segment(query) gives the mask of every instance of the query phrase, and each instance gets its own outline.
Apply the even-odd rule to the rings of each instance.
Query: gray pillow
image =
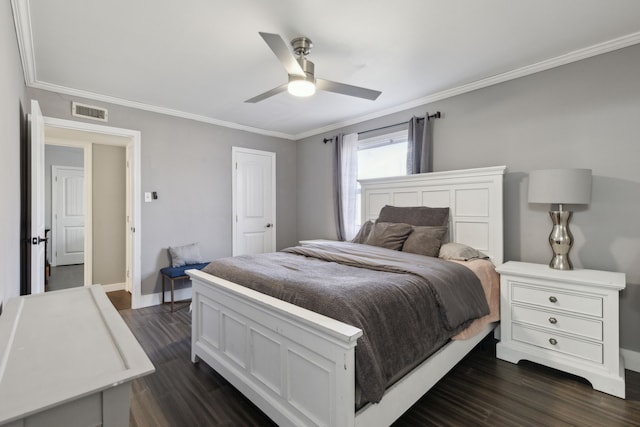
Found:
[[[438,208],[434,208],[422,206],[410,207],[399,207],[386,205],[381,209],[378,221],[383,222],[404,223],[416,226],[448,226],[449,211],[449,207]]]
[[[361,227],[357,234],[351,242],[356,243],[364,243],[369,235],[374,223],[373,221],[369,220],[364,223]]]
[[[171,259],[172,267],[179,267],[190,264],[204,263],[203,259],[200,254],[199,245],[198,243],[194,243],[186,245],[175,247],[169,247],[168,249]]]
[[[451,242],[453,243],[446,243],[441,246],[439,254],[439,258],[450,260],[455,260],[468,261],[474,259],[490,259],[487,255],[467,245]]]
[[[365,244],[396,250],[400,250],[408,236],[412,231],[411,225],[407,224],[398,223],[378,222],[378,221],[372,225],[372,228],[365,242]]]
[[[403,244],[402,251],[433,257],[438,257],[439,253],[444,237],[448,230],[448,227],[416,226]]]

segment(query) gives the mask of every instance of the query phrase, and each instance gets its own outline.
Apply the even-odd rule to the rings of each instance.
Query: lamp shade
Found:
[[[591,169],[547,169],[532,171],[529,176],[528,203],[561,204],[588,204],[591,200],[592,174]]]

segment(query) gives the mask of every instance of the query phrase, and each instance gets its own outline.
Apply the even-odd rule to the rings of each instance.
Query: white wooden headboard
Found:
[[[496,266],[503,263],[503,176],[507,166],[498,166],[463,170],[428,173],[396,177],[361,180],[362,194],[362,221],[376,220],[382,207],[386,205],[403,206],[450,207],[449,237],[450,241],[467,244],[487,254]]]

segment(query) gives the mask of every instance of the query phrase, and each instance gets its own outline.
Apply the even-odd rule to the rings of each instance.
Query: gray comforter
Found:
[[[356,348],[356,380],[366,400],[378,403],[387,387],[461,331],[474,319],[486,315],[489,311],[479,279],[466,267],[448,261],[366,245],[341,242],[332,242],[288,248],[275,253],[227,258],[215,261],[204,268],[206,272],[341,321],[364,330]]]

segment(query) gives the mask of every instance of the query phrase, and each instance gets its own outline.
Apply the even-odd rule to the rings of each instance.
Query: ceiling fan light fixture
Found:
[[[280,35],[271,33],[259,32],[260,35],[287,71],[288,77],[288,82],[245,101],[249,103],[256,103],[280,93],[286,89],[291,94],[298,97],[309,97],[315,94],[316,90],[326,91],[375,101],[382,92],[328,80],[315,78],[315,68],[314,63],[306,58],[313,46],[311,40],[305,37],[299,37],[291,40],[292,53]]]
[[[297,78],[291,77],[287,87],[288,92],[293,95],[299,97],[305,97],[312,96],[316,91],[316,86],[314,82],[303,78]]]

